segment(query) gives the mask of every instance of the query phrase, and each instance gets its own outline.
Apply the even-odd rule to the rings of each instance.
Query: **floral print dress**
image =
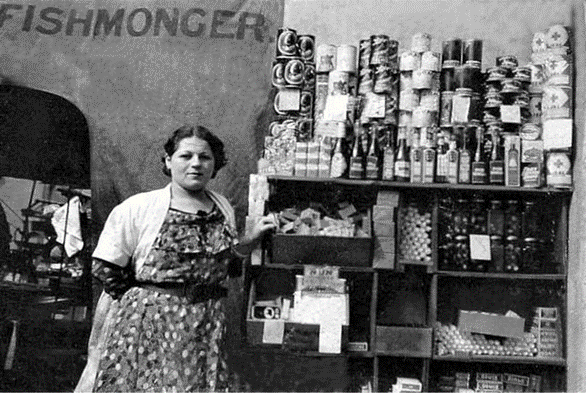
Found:
[[[223,347],[226,317],[223,298],[192,302],[185,298],[139,287],[131,287],[120,300],[120,306],[101,360],[94,391],[209,391],[228,390],[228,371]],[[233,257],[231,250],[238,238],[216,205],[211,212],[188,213],[170,208],[145,263],[136,274],[137,281],[152,283],[192,283],[200,285],[221,284],[227,277],[228,265]]]

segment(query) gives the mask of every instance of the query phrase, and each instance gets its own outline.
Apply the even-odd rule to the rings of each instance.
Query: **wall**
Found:
[[[300,32],[316,35],[316,44],[325,43],[358,45],[359,40],[374,34],[386,34],[400,42],[400,52],[409,46],[411,36],[418,32],[428,32],[433,36],[432,49],[438,51],[442,41],[449,37],[472,38],[482,39],[484,44],[483,68],[493,65],[497,55],[515,54],[522,64],[529,61],[531,39],[534,32],[546,29],[549,25],[559,23],[573,27],[575,43],[575,142],[574,179],[575,185],[570,214],[568,305],[568,391],[586,391],[586,375],[583,371],[586,360],[586,311],[583,306],[586,295],[586,268],[583,261],[586,254],[586,199],[584,139],[584,120],[586,77],[586,65],[584,28],[585,24],[584,3],[575,0],[365,0],[358,2],[350,0],[286,0],[284,26],[296,29]]]

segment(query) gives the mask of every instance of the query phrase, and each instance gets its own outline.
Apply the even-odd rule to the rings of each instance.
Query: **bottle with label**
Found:
[[[476,149],[473,162],[472,163],[472,174],[471,179],[472,184],[487,184],[487,168],[483,153],[483,131],[481,126],[476,127]]]
[[[374,127],[371,129],[370,142],[366,159],[365,177],[368,179],[379,179],[379,159],[377,141],[378,138],[377,133],[377,129],[378,128]]]
[[[330,176],[336,178],[343,177],[346,171],[347,167],[347,163],[343,153],[342,148],[343,138],[338,138],[335,145],[334,153],[332,157],[331,163]]]
[[[437,161],[435,183],[447,183],[447,156],[448,146],[445,139],[443,133],[438,134],[437,146],[436,159]]]
[[[507,186],[520,186],[520,168],[519,151],[516,147],[516,142],[512,141],[509,146],[507,162],[508,179]]]
[[[436,165],[437,155],[435,147],[433,145],[433,135],[428,135],[426,138],[422,156],[422,181],[425,183],[432,183],[435,181],[436,173]]]
[[[397,147],[395,155],[395,180],[399,182],[410,182],[410,161],[407,146],[407,138],[406,127],[399,127],[399,132],[397,138]]]
[[[392,136],[390,132],[388,132],[387,137],[387,142],[383,149],[382,177],[383,180],[393,181],[394,179],[395,151],[393,144],[393,140]]]
[[[504,184],[504,163],[503,154],[500,141],[501,140],[500,136],[495,132],[492,137],[493,139],[492,149],[490,157],[491,157],[489,164],[489,176],[490,184],[496,184],[500,185]]]
[[[467,134],[466,129],[464,129],[462,135],[462,146],[459,150],[459,164],[458,179],[458,183],[467,184],[471,182],[471,152],[469,149],[470,144],[469,142],[469,138]]]
[[[410,153],[411,181],[413,183],[421,183],[423,180],[423,148],[421,145],[419,136],[415,133],[414,136]],[[423,137],[423,132],[421,134]]]
[[[459,152],[457,148],[457,143],[455,137],[452,136],[450,139],[448,152],[447,153],[447,179],[448,183],[454,184],[458,184],[459,170]]]
[[[349,178],[356,179],[362,179],[364,176],[364,171],[362,151],[362,147],[361,143],[362,135],[360,134],[355,136],[354,141],[352,152],[350,159],[349,172]]]

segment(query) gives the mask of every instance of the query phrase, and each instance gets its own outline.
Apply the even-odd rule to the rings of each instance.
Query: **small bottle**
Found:
[[[366,169],[365,174],[367,179],[379,179],[379,159],[377,143],[377,137],[376,128],[373,128],[371,134],[371,140],[366,158]]]
[[[383,149],[382,179],[385,180],[393,181],[394,179],[395,155],[395,151],[392,140],[392,135],[389,133],[387,137],[387,142]]]
[[[335,147],[334,153],[332,157],[331,164],[330,176],[336,178],[343,177],[346,171],[347,167],[347,163],[342,151],[342,145],[343,139],[338,137]]]
[[[436,151],[433,145],[432,140],[427,136],[425,147],[423,150],[423,154],[422,159],[423,163],[422,168],[423,166],[422,181],[425,183],[433,183],[435,179],[436,171]]]
[[[459,152],[457,148],[457,143],[455,138],[451,138],[449,144],[449,148],[447,154],[447,167],[448,165],[447,174],[447,179],[448,183],[454,184],[458,184],[459,170]]]
[[[395,180],[399,182],[410,182],[410,161],[407,146],[407,142],[406,127],[399,127],[399,131],[397,139],[397,147],[395,155]]]
[[[462,137],[462,146],[459,151],[459,164],[458,183],[467,184],[471,182],[471,152],[469,149],[469,140],[464,130]]]
[[[439,134],[438,136],[436,156],[437,163],[436,170],[435,183],[447,183],[447,156],[448,146],[444,137],[443,134]]]
[[[513,186],[519,186],[520,172],[519,156],[519,152],[516,148],[515,143],[511,143],[508,156],[508,171],[510,182],[506,185]]]
[[[413,141],[410,156],[411,177],[410,181],[413,183],[421,183],[423,180],[423,147],[421,146],[419,138],[415,134]]]
[[[489,164],[489,176],[490,184],[496,184],[500,185],[504,184],[504,164],[503,155],[500,142],[500,136],[495,132],[493,135],[493,141],[491,154],[491,158]]]
[[[480,126],[476,128],[476,134],[477,138],[476,149],[474,157],[474,161],[472,163],[472,184],[487,184],[487,173],[486,162],[483,156],[483,134],[482,129]]]
[[[357,135],[354,140],[354,143],[351,158],[350,156],[349,174],[349,178],[356,179],[362,179],[364,176],[364,170],[362,153],[361,144],[361,135]]]

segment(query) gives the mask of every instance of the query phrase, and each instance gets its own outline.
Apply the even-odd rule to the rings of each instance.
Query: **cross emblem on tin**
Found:
[[[555,31],[557,32],[555,32],[552,34],[552,38],[556,41],[557,41],[561,38],[561,34],[560,36],[559,32]]]

